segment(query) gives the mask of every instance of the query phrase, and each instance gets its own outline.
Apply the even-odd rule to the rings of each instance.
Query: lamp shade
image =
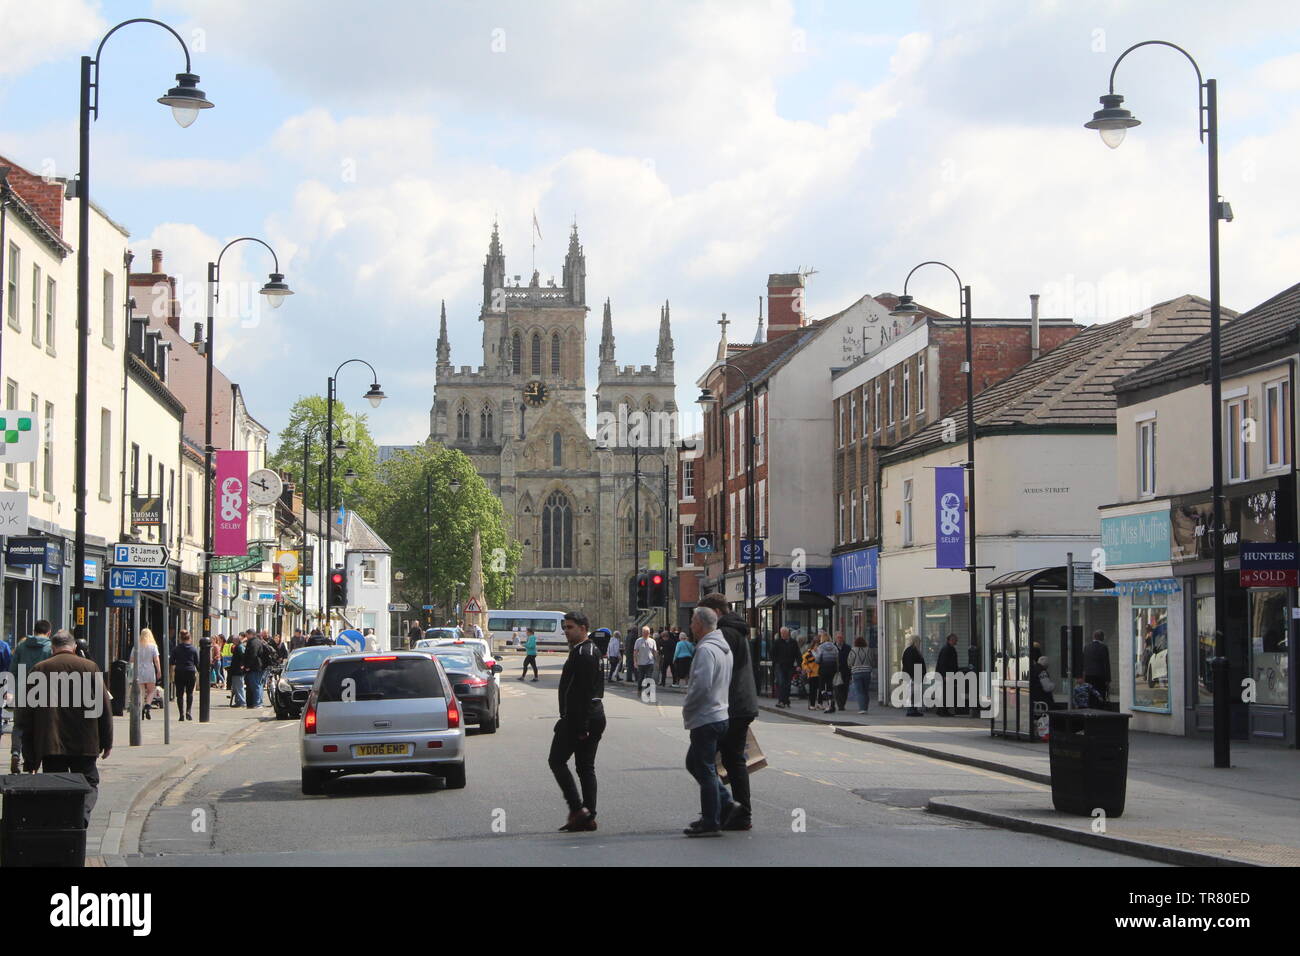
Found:
[[[160,104],[171,107],[176,121],[183,128],[190,126],[196,119],[200,110],[214,107],[197,85],[199,80],[198,74],[180,73],[175,76],[178,84],[157,100]]]
[[[369,391],[363,396],[370,402],[371,406],[377,408],[386,396],[378,383],[373,383]]]
[[[921,310],[915,303],[911,295],[904,294],[899,297],[898,302],[889,314],[896,317],[913,316],[920,314]]]
[[[284,276],[278,273],[271,273],[268,282],[260,289],[260,294],[266,296],[269,303],[273,308],[278,308],[286,297],[294,293],[283,280]]]
[[[1122,108],[1123,96],[1116,94],[1107,94],[1099,98],[1103,108],[1095,112],[1092,120],[1084,124],[1086,128],[1098,130],[1104,143],[1110,148],[1115,149],[1123,142],[1127,129],[1141,124],[1127,109]]]
[[[697,403],[703,406],[710,406],[717,403],[717,399],[710,388],[702,388],[700,395],[697,399]]]

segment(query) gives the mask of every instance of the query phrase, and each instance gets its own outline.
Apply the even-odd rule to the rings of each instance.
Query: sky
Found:
[[[1177,51],[1149,46],[1124,59],[1115,85],[1141,123],[1114,152],[1082,125],[1098,107],[1114,60],[1128,45],[1153,38],[1181,44],[1218,83],[1221,190],[1236,218],[1222,227],[1222,303],[1244,311],[1300,280],[1300,96],[1300,7],[1282,2],[1181,0],[906,2],[601,0],[378,0],[367,5],[333,0],[163,0],[157,3],[0,0],[0,153],[33,170],[66,177],[75,171],[79,61],[115,22],[144,15],[167,21],[184,39],[213,108],[184,130],[156,103],[185,63],[175,38],[147,23],[123,28],[103,48],[100,115],[92,134],[93,200],[130,231],[138,269],[156,247],[181,281],[184,329],[203,318],[205,266],[230,239],[252,235],[269,241],[295,294],[276,312],[259,306],[255,292],[273,267],[262,246],[240,242],[223,257],[216,355],[261,422],[278,434],[298,396],[324,393],[326,377],[350,357],[371,362],[389,399],[368,420],[380,443],[410,444],[427,437],[440,301],[446,303],[454,365],[481,365],[482,266],[493,221],[499,220],[508,276],[530,276],[533,212],[541,228],[535,262],[543,283],[560,275],[571,224],[576,221],[587,259],[588,383],[594,392],[602,301],[611,300],[619,364],[653,364],[661,302],[671,301],[679,407],[694,411],[695,381],[716,352],[719,313],[728,312],[732,340],[751,341],[768,274],[806,271],[808,317],[832,315],[864,295],[899,291],[910,268],[928,259],[948,261],[971,287],[976,316],[1025,316],[1036,292],[1046,315],[1107,322],[1184,293],[1208,295],[1206,148],[1198,138],[1196,73]],[[908,291],[937,310],[957,314],[957,288],[949,273],[931,267],[917,273]],[[371,382],[363,366],[342,371],[338,395],[355,411]]]

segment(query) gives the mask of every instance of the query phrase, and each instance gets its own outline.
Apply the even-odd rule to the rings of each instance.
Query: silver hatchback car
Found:
[[[421,772],[443,777],[447,788],[460,789],[466,785],[464,720],[450,683],[440,664],[427,654],[402,651],[384,654],[355,653],[330,657],[323,662],[305,706],[300,728],[301,785],[304,795],[322,794],[331,777],[381,771]]]

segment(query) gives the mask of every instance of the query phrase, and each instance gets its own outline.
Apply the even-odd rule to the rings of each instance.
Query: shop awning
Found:
[[[770,595],[757,603],[756,608],[772,607],[783,603],[790,607],[804,607],[822,609],[829,609],[835,606],[832,600],[818,592],[807,590],[801,590],[799,600],[786,602],[783,594]]]

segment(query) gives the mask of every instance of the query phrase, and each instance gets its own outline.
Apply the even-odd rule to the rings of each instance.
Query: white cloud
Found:
[[[96,5],[82,0],[44,0],[38,4],[20,0],[0,0],[0,78],[20,75],[39,65],[74,54],[91,53],[93,46],[108,27],[95,9]]]

